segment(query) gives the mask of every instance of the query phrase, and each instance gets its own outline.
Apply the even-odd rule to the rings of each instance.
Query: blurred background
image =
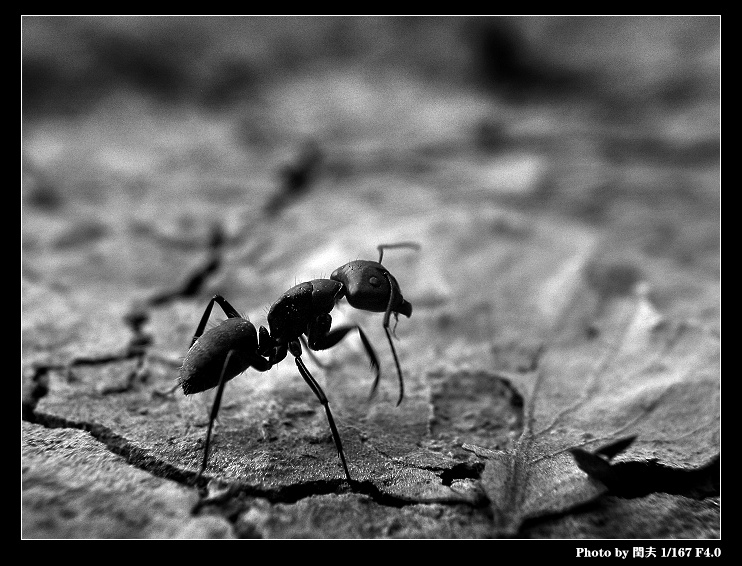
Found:
[[[717,278],[719,241],[720,21],[719,17],[39,17],[22,17],[22,243],[24,276],[82,292],[80,277],[92,292],[154,292],[191,272],[192,251],[208,250],[212,239],[233,243],[235,276],[218,282],[225,293],[257,293],[255,301],[272,302],[277,281],[266,281],[265,274],[285,265],[281,283],[329,274],[336,263],[375,253],[376,244],[388,238],[420,239],[420,223],[460,208],[464,218],[488,210],[496,216],[505,207],[535,222],[545,214],[596,227],[627,244]],[[259,271],[239,269],[250,263],[263,265]]]

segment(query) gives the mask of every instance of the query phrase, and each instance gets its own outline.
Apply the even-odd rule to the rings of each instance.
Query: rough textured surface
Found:
[[[366,18],[145,18],[32,18],[23,20],[22,395],[22,537],[27,538],[718,538],[719,534],[719,22],[717,18]],[[351,259],[376,259],[378,243],[417,241],[421,250],[386,250],[383,260],[414,307],[411,318],[399,317],[395,343],[405,375],[405,401],[395,408],[398,385],[380,314],[357,311],[341,302],[332,313],[334,324],[360,323],[379,353],[383,375],[376,397],[368,399],[373,375],[357,334],[305,361],[329,398],[354,481],[346,483],[322,409],[289,358],[266,373],[249,370],[226,385],[205,477],[197,480],[213,391],[190,396],[169,392],[208,299],[219,292],[258,327],[275,299],[295,283],[324,276]],[[609,461],[593,451],[631,434],[636,440]],[[572,449],[585,450],[593,466],[577,465]],[[224,318],[217,307],[210,325]]]
[[[51,430],[24,422],[22,428],[23,494],[24,516],[22,536],[30,538],[190,538],[195,537],[220,538],[233,536],[231,526],[224,518],[213,516],[194,517],[190,513],[199,498],[192,489],[157,477],[131,466],[120,456],[113,454],[106,446],[82,431],[67,429]]]

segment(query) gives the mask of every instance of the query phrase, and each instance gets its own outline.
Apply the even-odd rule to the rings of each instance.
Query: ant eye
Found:
[[[381,284],[381,282],[378,277],[372,276],[369,279],[369,283],[374,287],[379,287]]]

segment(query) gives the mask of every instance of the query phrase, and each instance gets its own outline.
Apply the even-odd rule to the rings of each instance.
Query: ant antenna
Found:
[[[400,243],[386,244],[381,244],[376,247],[379,252],[379,258],[378,263],[381,263],[383,257],[384,249],[399,248],[406,248],[413,249],[419,251],[421,248],[420,244],[413,242],[398,242]]]
[[[393,331],[390,331],[390,317],[392,313],[392,306],[396,298],[394,285],[390,273],[385,274],[390,286],[390,295],[387,309],[386,310],[383,322],[383,327],[391,349],[398,375],[400,392],[398,397],[397,406],[401,405],[404,395],[404,384],[402,372],[394,344],[392,338]]]

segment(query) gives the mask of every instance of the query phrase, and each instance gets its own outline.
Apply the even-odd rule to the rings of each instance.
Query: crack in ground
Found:
[[[127,439],[102,424],[75,421],[39,412],[34,412],[27,419],[24,415],[24,420],[49,428],[69,428],[87,431],[112,452],[124,458],[127,463],[158,477],[176,482],[189,487],[197,487],[201,493],[201,499],[193,510],[194,515],[207,505],[220,505],[235,498],[246,497],[261,498],[273,503],[295,503],[310,496],[352,493],[369,496],[375,503],[383,506],[397,508],[413,505],[436,503],[455,505],[471,505],[465,501],[452,502],[447,500],[433,501],[427,500],[421,501],[385,493],[369,480],[360,481],[352,480],[348,489],[348,483],[345,479],[329,480],[316,480],[271,488],[261,488],[253,485],[237,482],[231,482],[221,495],[208,496],[207,492],[211,480],[218,482],[218,478],[201,477],[194,471],[185,470],[163,461],[156,456],[131,444]],[[481,468],[464,463],[440,474],[443,480],[449,483],[457,479],[472,478]]]
[[[229,237],[220,223],[215,222],[211,227],[207,243],[207,257],[203,264],[195,269],[182,283],[172,290],[167,290],[156,293],[144,301],[143,305],[136,307],[138,310],[165,305],[178,299],[197,297],[203,290],[208,279],[221,268],[224,261],[225,248],[231,245],[235,245],[245,238],[246,234]],[[279,170],[282,181],[277,190],[265,206],[265,212],[270,219],[278,216],[285,207],[299,198],[312,186],[323,159],[323,154],[318,144],[313,140],[308,140],[301,148],[295,160]]]
[[[226,236],[220,224],[213,224],[207,247],[207,257],[205,262],[191,273],[179,286],[172,290],[164,291],[155,294],[145,301],[145,305],[135,308],[135,310],[142,310],[148,307],[162,306],[180,298],[192,298],[198,296],[203,289],[209,277],[220,269],[223,262],[223,255],[226,244]]]
[[[155,360],[168,365],[173,365],[172,361],[159,356],[153,356],[148,353],[148,349],[152,342],[152,336],[141,329],[149,318],[146,312],[139,310],[133,310],[124,317],[125,323],[132,329],[133,335],[126,347],[121,352],[92,357],[78,356],[66,363],[31,364],[30,373],[24,385],[24,392],[22,402],[22,413],[25,420],[33,421],[35,407],[39,400],[48,393],[49,376],[50,372],[59,372],[65,375],[68,382],[75,381],[74,369],[80,367],[106,365],[135,360],[135,368],[127,374],[124,384],[106,388],[101,393],[121,393],[131,390],[137,382],[146,381],[148,375],[147,360]]]
[[[64,366],[42,365],[32,367],[33,373],[25,380],[22,398],[22,420],[36,424],[36,416],[35,409],[40,399],[47,395],[49,391],[49,375],[50,371],[59,370],[65,370]]]

